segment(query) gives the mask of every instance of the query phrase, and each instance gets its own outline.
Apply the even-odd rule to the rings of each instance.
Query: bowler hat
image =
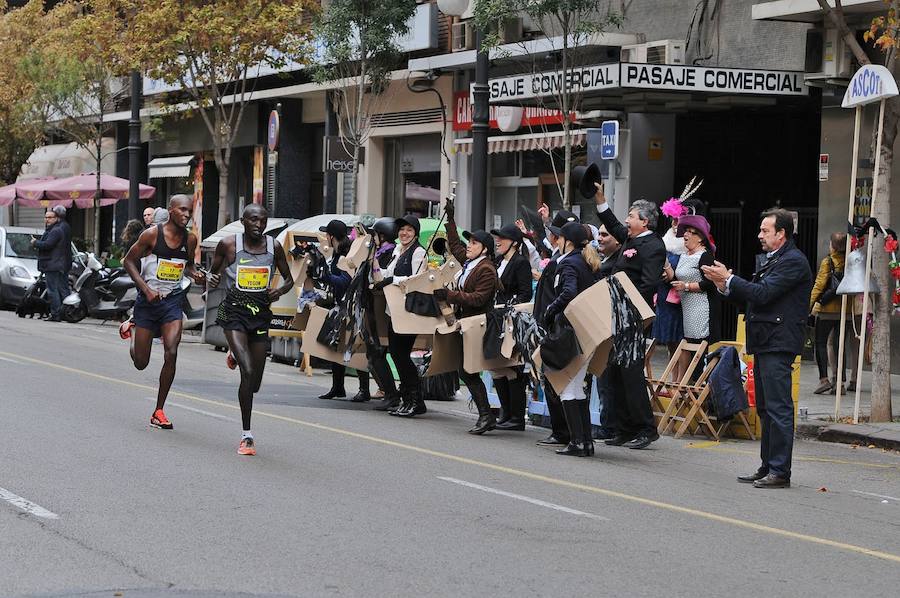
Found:
[[[565,210],[559,210],[553,218],[551,224],[548,228],[555,235],[559,236],[562,228],[566,223],[575,222],[579,222],[578,217],[572,212]]]
[[[494,253],[494,241],[492,236],[487,232],[483,230],[476,230],[478,231],[470,232],[466,231],[462,234],[467,241],[475,240],[484,246],[487,250],[489,257],[493,257]]]
[[[319,228],[320,232],[325,232],[329,234],[333,237],[343,237],[347,236],[347,225],[341,220],[337,219],[333,219],[325,226]]]
[[[520,244],[523,240],[523,233],[515,224],[508,224],[498,229],[491,229],[490,234],[496,237],[511,240]]]

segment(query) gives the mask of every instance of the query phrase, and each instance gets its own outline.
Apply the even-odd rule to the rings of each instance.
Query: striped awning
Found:
[[[187,155],[183,156],[161,157],[152,159],[148,164],[149,178],[186,178],[190,176],[192,163],[194,159],[194,155]]]
[[[556,149],[563,148],[565,144],[565,131],[551,131],[518,135],[500,136],[492,136],[488,138],[488,154],[511,152]],[[458,152],[472,154],[472,138],[455,139],[455,145]],[[570,132],[573,147],[584,145],[586,140],[586,130],[578,129]]]

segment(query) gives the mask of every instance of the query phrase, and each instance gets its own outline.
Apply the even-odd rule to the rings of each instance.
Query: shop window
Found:
[[[519,172],[519,162],[520,152],[502,152],[490,155],[490,171],[492,177],[503,177],[518,176]]]

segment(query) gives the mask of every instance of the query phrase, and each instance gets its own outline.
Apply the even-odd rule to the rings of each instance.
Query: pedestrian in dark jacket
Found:
[[[582,292],[592,285],[596,279],[595,271],[583,255],[589,240],[588,234],[583,224],[571,221],[560,228],[550,228],[552,232],[558,237],[557,242],[561,255],[558,259],[555,281],[556,298],[547,308],[546,319],[550,327],[555,326],[557,320],[572,301]],[[566,447],[556,451],[559,455],[578,456],[590,456],[593,452],[589,400],[585,395],[584,385],[588,364],[587,360],[569,383],[559,394],[568,428],[569,442]],[[595,266],[599,268],[599,259],[594,252],[593,259]]]
[[[495,239],[495,261],[500,281],[500,288],[497,292],[495,303],[499,305],[529,303],[533,295],[531,265],[529,259],[522,254],[524,236],[521,230],[514,224],[490,231]],[[515,375],[511,378],[501,373],[493,373],[493,384],[500,402],[500,415],[495,428],[499,430],[524,431],[525,425],[527,380],[523,365],[509,370]]]
[[[455,307],[457,317],[461,318],[485,314],[493,308],[495,295],[499,287],[499,281],[494,263],[494,241],[490,234],[482,230],[464,234],[469,244],[463,244],[459,237],[454,217],[454,206],[449,202],[446,207],[447,219],[446,228],[448,248],[462,266],[461,271],[457,277],[457,290],[437,289],[434,293],[435,300],[447,302]],[[478,410],[479,417],[474,427],[469,430],[470,434],[480,435],[495,428],[496,419],[490,408],[486,388],[479,373],[469,373],[460,367],[458,374],[467,387]]]
[[[541,215],[549,225],[546,229],[547,241],[554,250],[537,283],[533,311],[535,319],[540,326],[547,328],[547,322],[545,318],[547,307],[556,299],[555,286],[555,278],[557,263],[560,253],[556,246],[557,238],[552,231],[560,228],[568,222],[578,222],[577,218],[573,213],[563,210],[558,211],[550,222],[549,217],[549,209],[544,204],[540,211]],[[542,388],[551,426],[551,434],[546,438],[538,442],[538,446],[567,446],[570,440],[563,407],[558,394],[546,379],[542,376]],[[541,244],[541,249],[548,249],[545,244]]]
[[[33,240],[33,244],[38,252],[38,270],[44,274],[51,308],[49,321],[59,322],[62,302],[69,292],[68,277],[72,262],[71,243],[71,229],[65,220],[66,208],[56,207],[45,212],[45,220],[46,230],[40,239]]]
[[[320,282],[329,288],[336,302],[341,301],[351,281],[350,275],[339,268],[338,263],[341,256],[347,255],[351,245],[346,224],[342,221],[336,219],[329,222],[327,226],[320,227],[320,232],[325,232],[326,242],[332,249],[331,256],[327,268]],[[346,397],[344,379],[346,372],[346,368],[343,364],[332,363],[332,385],[330,390],[318,398],[325,400]],[[368,387],[369,377],[367,371],[357,371],[360,387],[359,393],[351,400],[356,401],[369,401],[369,391]]]
[[[794,431],[792,388],[792,365],[805,344],[809,297],[812,286],[812,274],[807,258],[796,246],[793,240],[794,226],[793,215],[785,210],[776,209],[764,213],[758,237],[767,256],[749,281],[735,275],[718,261],[712,266],[704,266],[703,271],[717,286],[721,292],[734,300],[746,303],[746,352],[754,355],[754,371],[757,412],[762,422],[761,465],[755,473],[737,478],[740,482],[750,483],[759,488],[782,488],[790,486],[792,450]]]
[[[596,379],[599,407],[599,431],[595,438],[602,440],[614,439],[618,434],[618,428],[616,420],[616,413],[613,401],[612,390],[609,381],[608,369]],[[596,277],[601,280],[611,275],[621,249],[621,243],[607,231],[605,225],[600,225],[598,232],[598,240],[602,260]]]
[[[612,269],[612,274],[624,272],[635,286],[647,303],[652,306],[654,296],[661,281],[666,257],[665,245],[655,232],[659,212],[654,203],[642,200],[634,202],[629,209],[625,225],[619,222],[607,204],[602,185],[597,184],[596,198],[598,215],[605,228],[623,245]],[[623,366],[611,361],[608,367],[609,377],[618,425],[618,436],[605,441],[608,445],[639,449],[645,448],[659,438],[650,405],[644,369],[645,348],[641,346],[639,356],[629,366]]]

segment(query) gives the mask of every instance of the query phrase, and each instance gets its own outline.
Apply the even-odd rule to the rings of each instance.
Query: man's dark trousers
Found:
[[[630,439],[643,435],[652,437],[656,432],[653,413],[650,404],[644,369],[644,361],[641,359],[626,367],[610,362],[607,367],[608,377],[608,383],[611,390],[612,402],[619,434]]]
[[[760,418],[762,428],[761,449],[762,468],[773,474],[789,479],[791,475],[791,463],[794,432],[794,417],[792,393],[792,365],[795,360],[795,354],[784,352],[759,353],[754,356],[754,374],[757,412]]]
[[[50,302],[51,317],[59,318],[62,302],[69,292],[68,285],[68,278],[66,273],[58,271],[44,273],[47,289],[48,298]]]

